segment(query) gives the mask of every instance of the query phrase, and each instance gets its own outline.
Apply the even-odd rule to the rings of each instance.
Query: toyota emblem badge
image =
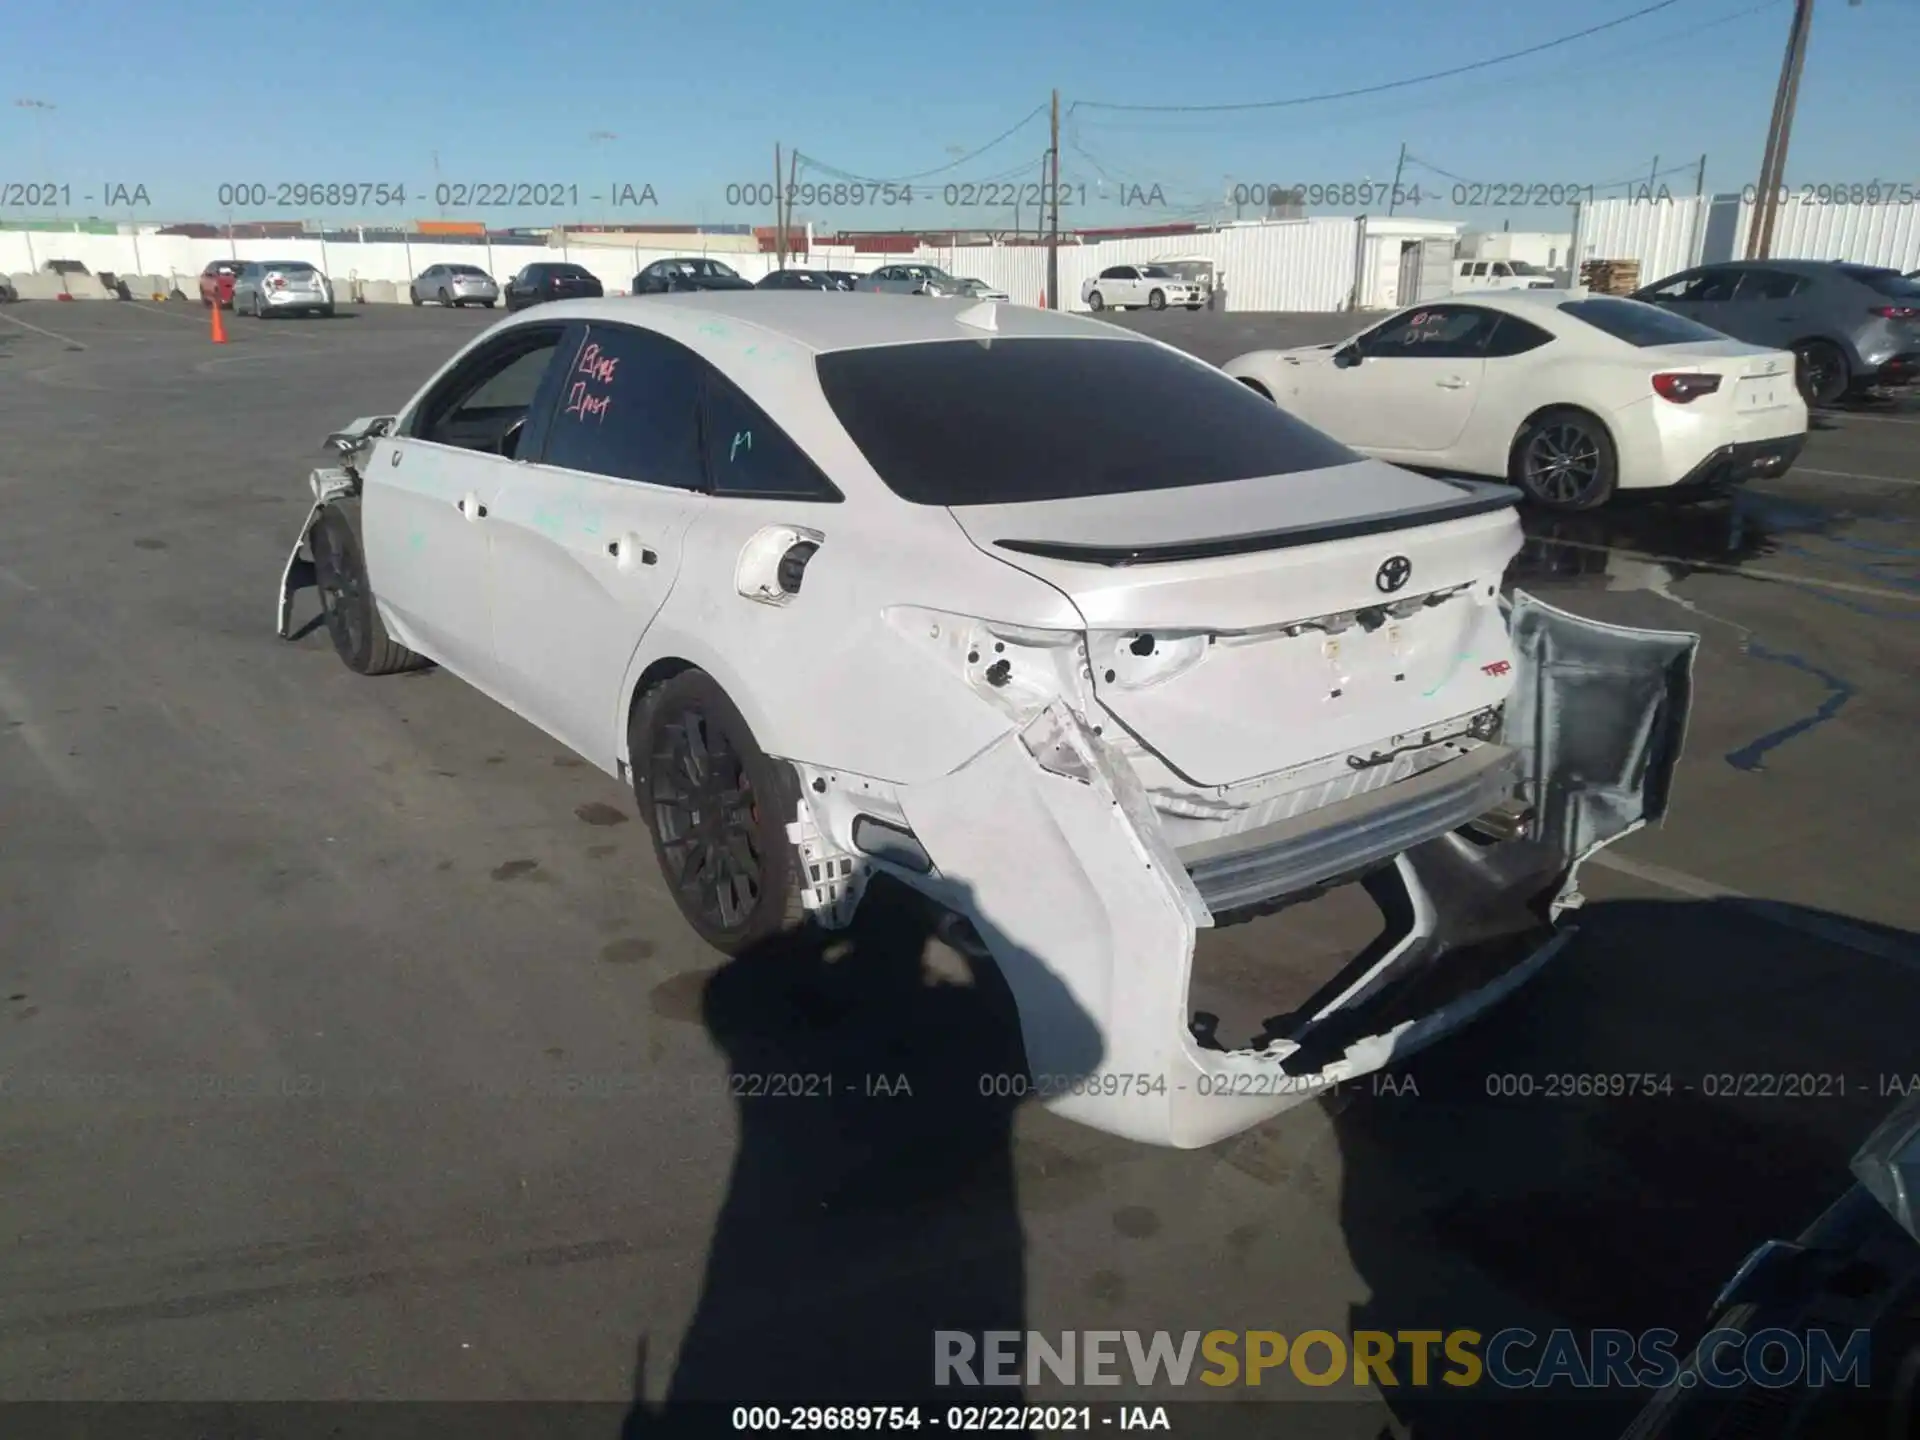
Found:
[[[1375,580],[1377,588],[1384,593],[1396,592],[1405,586],[1410,579],[1412,566],[1410,560],[1405,555],[1394,555],[1383,561],[1376,572]]]

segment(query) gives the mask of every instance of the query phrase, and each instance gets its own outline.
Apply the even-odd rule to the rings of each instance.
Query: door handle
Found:
[[[657,554],[651,549],[643,547],[632,536],[626,539],[610,541],[607,546],[608,555],[624,563],[631,556],[637,556],[639,564],[652,566],[657,563]]]
[[[470,520],[486,517],[488,513],[487,507],[474,496],[469,495],[456,502],[456,508]]]
[[[1457,377],[1452,377],[1435,382],[1440,388],[1453,389],[1466,388],[1468,382]]]

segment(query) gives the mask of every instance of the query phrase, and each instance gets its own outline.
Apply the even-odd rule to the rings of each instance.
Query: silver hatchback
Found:
[[[431,301],[450,308],[476,304],[491,308],[498,303],[500,296],[499,286],[483,269],[469,264],[436,264],[423,271],[410,285],[410,300],[415,307]]]

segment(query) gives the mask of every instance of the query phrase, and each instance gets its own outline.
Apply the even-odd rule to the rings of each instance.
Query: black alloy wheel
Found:
[[[1562,409],[1539,416],[1524,431],[1516,447],[1513,479],[1528,496],[1549,509],[1577,512],[1597,508],[1611,498],[1617,481],[1617,458],[1610,438],[1598,423],[1582,412]]]
[[[798,919],[797,863],[785,828],[798,803],[790,772],[762,752],[735,706],[708,674],[692,669],[671,678],[647,697],[630,743],[637,801],[653,836],[662,875],[684,917],[709,945],[733,955]]]

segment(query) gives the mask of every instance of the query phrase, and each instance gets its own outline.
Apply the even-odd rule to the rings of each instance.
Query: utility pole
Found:
[[[1046,294],[1049,309],[1061,309],[1058,287],[1059,202],[1059,93],[1056,87],[1052,93],[1050,129],[1050,181],[1048,201],[1050,210]]]
[[[789,154],[789,165],[786,189],[784,193],[786,202],[786,228],[782,233],[782,244],[785,248],[790,245],[790,232],[792,228],[792,214],[793,198],[796,188],[798,152],[797,148]]]
[[[781,145],[776,141],[774,170],[775,182],[775,232],[777,268],[785,270],[785,230],[783,204],[783,189],[784,171]]]
[[[1784,175],[1799,81],[1803,69],[1812,16],[1813,0],[1795,0],[1795,13],[1782,68],[1762,168],[1756,209],[1749,237],[1747,259],[1765,259],[1769,255]]]
[[[1659,167],[1660,157],[1656,154],[1651,162],[1649,183],[1647,189],[1647,197],[1650,204],[1657,185],[1657,178],[1660,172]]]
[[[1696,199],[1703,198],[1705,192],[1704,185],[1706,169],[1707,157],[1703,152],[1699,162],[1696,175]]]
[[[1400,146],[1399,157],[1397,161],[1387,213],[1390,218],[1395,213],[1407,151],[1406,143],[1402,141]]]

